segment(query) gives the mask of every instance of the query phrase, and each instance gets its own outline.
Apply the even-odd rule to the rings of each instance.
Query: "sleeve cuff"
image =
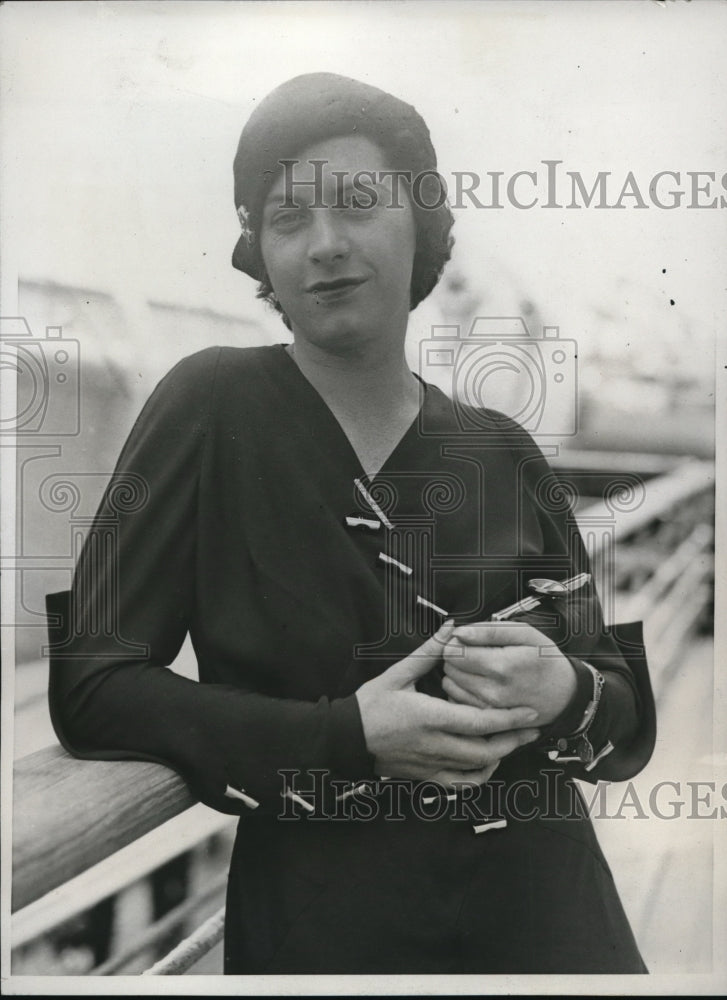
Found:
[[[374,758],[367,750],[357,697],[353,694],[344,698],[333,700],[330,704],[329,729],[329,757],[332,769],[341,777],[354,781],[364,778],[374,778]]]

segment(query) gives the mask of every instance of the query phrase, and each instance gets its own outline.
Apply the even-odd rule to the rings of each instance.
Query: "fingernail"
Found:
[[[524,714],[525,721],[534,721],[538,716],[538,711],[533,709],[528,709]]]
[[[454,626],[454,619],[447,619],[438,630],[435,634],[435,638],[440,641],[445,641],[452,633]]]

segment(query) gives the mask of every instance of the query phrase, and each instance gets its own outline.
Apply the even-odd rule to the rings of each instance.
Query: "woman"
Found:
[[[499,414],[457,406],[407,370],[403,351],[409,311],[432,290],[450,253],[452,217],[436,186],[436,158],[425,124],[412,107],[369,85],[330,74],[310,74],[285,83],[260,104],[243,131],[235,161],[235,198],[243,229],[232,263],[255,279],[293,333],[294,345],[251,349],[211,348],[179,363],[157,388],[133,429],[76,570],[69,627],[56,640],[50,703],[59,738],[77,756],[152,758],[178,769],[206,804],[241,816],[230,872],[225,939],[226,973],[645,972],[596,836],[563,777],[624,778],[640,769],[650,754],[646,707],[631,670],[603,625],[590,582],[562,599],[543,601],[539,617],[501,625],[476,624],[525,595],[534,577],[565,581],[588,567],[568,506],[554,501],[552,473],[525,431]],[[198,659],[200,684],[167,671],[189,630]],[[116,545],[100,544],[111,523]]]

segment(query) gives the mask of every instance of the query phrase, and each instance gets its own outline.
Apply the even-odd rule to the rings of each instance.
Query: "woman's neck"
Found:
[[[419,383],[409,369],[404,356],[403,340],[359,352],[334,353],[299,337],[287,349],[305,377],[335,411],[348,413],[353,417],[371,414],[393,415],[403,410],[416,412],[419,406]]]

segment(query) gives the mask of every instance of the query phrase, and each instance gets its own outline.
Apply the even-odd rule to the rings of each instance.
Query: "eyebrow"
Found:
[[[292,202],[286,200],[286,190],[284,186],[280,188],[276,185],[267,196],[263,206],[263,214],[279,209],[289,209],[305,207],[304,203],[300,197],[300,192],[295,190],[295,184],[292,193]],[[311,189],[305,189],[306,193]]]
[[[358,195],[364,198],[368,197],[371,189],[375,190],[378,194],[389,193],[389,188],[384,180],[375,180],[376,176],[380,171],[362,169],[352,172],[348,170],[343,178],[336,178],[334,187],[336,196],[334,208],[340,194],[346,195]],[[263,214],[268,214],[279,209],[286,210],[292,210],[309,207],[305,200],[299,199],[300,192],[292,191],[292,202],[286,202],[286,192],[284,187],[277,191],[277,185],[268,195],[263,206]],[[302,181],[305,188],[305,194],[309,195],[313,192],[309,181]],[[357,188],[352,179],[360,175],[365,175],[360,177],[360,182],[363,186]]]
[[[263,214],[268,214],[279,209],[286,210],[291,210],[297,207],[302,207],[299,202],[294,201],[293,203],[286,203],[284,196],[286,192],[282,192],[278,195],[270,195],[266,200],[263,207]]]

